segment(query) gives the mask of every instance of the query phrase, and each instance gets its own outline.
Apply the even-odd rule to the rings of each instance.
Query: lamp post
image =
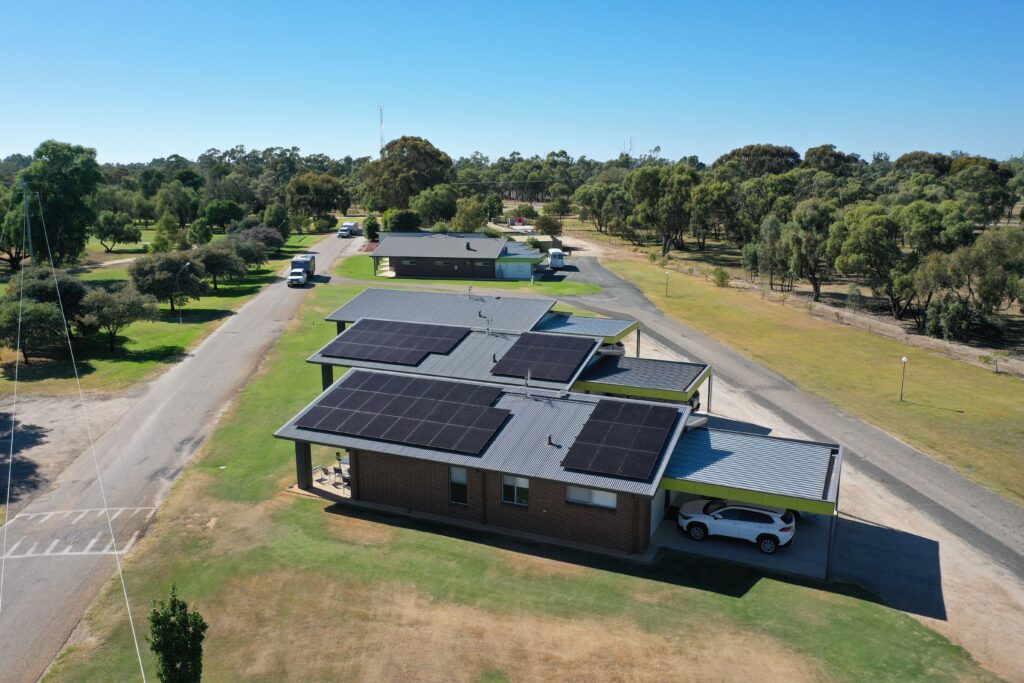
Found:
[[[904,386],[906,367],[908,359],[905,355],[901,359],[902,370],[901,375],[900,398],[900,402],[903,402]]]
[[[182,272],[187,269],[190,268],[191,264],[190,262],[186,262],[178,271],[175,276],[175,295],[178,291],[178,287],[179,277]],[[179,324],[183,324],[181,306],[178,307],[179,317]]]
[[[664,271],[665,277],[665,297],[668,298],[669,273],[669,272],[670,271],[666,270]]]

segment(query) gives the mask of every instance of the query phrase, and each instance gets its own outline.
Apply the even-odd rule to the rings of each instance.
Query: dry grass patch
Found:
[[[557,560],[533,554],[518,552],[497,547],[494,552],[505,562],[501,567],[501,571],[510,571],[521,575],[544,576],[577,576],[585,573],[589,570],[581,565]]]
[[[328,535],[335,539],[360,545],[386,545],[392,543],[395,537],[395,528],[390,525],[359,518],[355,516],[340,514],[326,514],[324,522]]]
[[[632,621],[620,618],[584,618],[568,620],[527,614],[499,614],[431,599],[406,585],[382,582],[373,586],[347,583],[342,579],[281,571],[249,577],[233,582],[223,599],[204,607],[210,623],[209,677],[259,680],[301,677],[308,680],[429,681],[472,681],[489,671],[500,669],[513,680],[568,680],[635,681],[677,679],[682,671],[699,672],[702,679],[819,680],[825,678],[817,663],[785,648],[776,640],[726,624],[719,633],[680,628],[677,636],[658,636],[642,630]],[[247,599],[251,595],[290,595],[288,603]],[[311,588],[299,595],[293,590],[298,580]],[[700,646],[710,638],[717,644],[713,649]],[[288,629],[275,628],[285,620]]]

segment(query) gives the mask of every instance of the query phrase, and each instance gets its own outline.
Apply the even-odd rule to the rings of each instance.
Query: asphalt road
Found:
[[[1018,576],[1024,579],[1024,509],[968,479],[889,434],[845,412],[825,400],[806,392],[777,374],[694,329],[664,315],[631,283],[602,267],[595,257],[576,257],[581,271],[575,279],[593,282],[604,288],[601,294],[564,298],[573,305],[606,315],[637,318],[642,324],[642,331],[682,356],[714,366],[716,383],[725,382],[757,404],[782,417],[790,425],[818,440],[843,443],[846,457],[859,470],[940,523],[944,527]],[[862,583],[859,567],[865,572],[877,572],[876,558],[861,558],[865,561],[846,563],[852,575],[841,577]],[[808,352],[829,353],[829,349],[808,348]]]
[[[54,486],[28,504],[9,523],[0,624],[0,682],[36,681],[56,656],[106,581],[117,571],[113,553],[125,554],[145,532],[156,508],[238,390],[243,387],[266,352],[295,315],[308,290],[287,288],[282,280],[269,285],[194,350],[190,356],[157,378],[121,420],[104,434],[94,434],[96,454],[114,534],[111,539],[92,452],[86,450],[57,477]],[[318,272],[325,272],[337,257],[362,245],[363,239],[340,240],[329,236],[316,245]],[[146,624],[136,624],[142,648]]]

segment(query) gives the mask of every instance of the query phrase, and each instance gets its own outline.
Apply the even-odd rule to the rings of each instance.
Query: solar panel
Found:
[[[678,409],[666,406],[602,399],[597,404],[561,464],[563,468],[644,481],[650,477],[676,422]]]
[[[325,347],[320,353],[325,356],[411,366],[419,365],[430,353],[447,354],[462,341],[469,332],[469,328],[459,327],[369,319],[361,319]]]
[[[493,367],[491,373],[497,375],[526,378],[528,372],[531,378],[557,382],[568,382],[582,363],[587,358],[599,342],[589,338],[524,333],[519,338]]]
[[[343,381],[303,414],[295,423],[300,428],[348,435],[470,454],[478,456],[504,423],[511,411],[490,406],[501,394],[501,388],[455,382],[405,377],[365,371],[350,371]]]

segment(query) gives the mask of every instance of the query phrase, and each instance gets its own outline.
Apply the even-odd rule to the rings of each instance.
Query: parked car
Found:
[[[295,268],[291,269],[287,278],[287,287],[299,287],[304,286],[308,283],[307,271],[303,268]]]
[[[599,355],[618,356],[625,356],[625,347],[622,341],[611,344],[604,344],[598,348],[597,352]]]
[[[792,511],[716,499],[699,499],[684,504],[679,510],[678,527],[695,541],[703,541],[709,536],[722,536],[755,542],[762,553],[773,554],[779,547],[788,545],[794,537],[796,520]]]

